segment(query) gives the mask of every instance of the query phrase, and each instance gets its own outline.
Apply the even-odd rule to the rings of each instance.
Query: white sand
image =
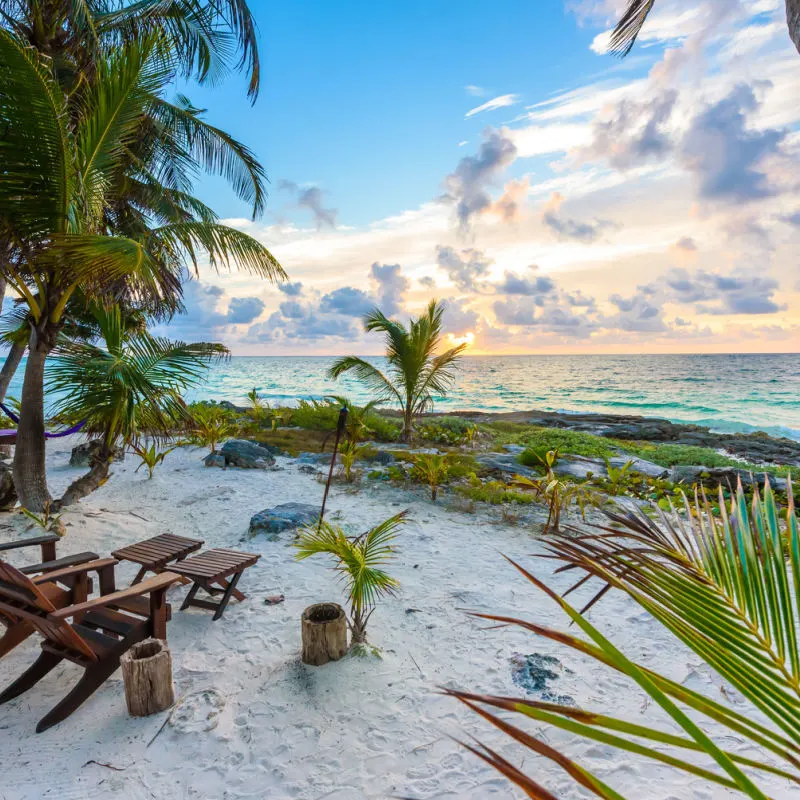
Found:
[[[435,694],[441,684],[500,694],[523,694],[512,682],[509,660],[514,653],[556,655],[569,670],[551,688],[584,706],[642,722],[662,719],[628,681],[561,648],[514,629],[485,630],[463,608],[520,615],[565,628],[564,616],[502,559],[501,553],[520,559],[548,580],[553,564],[528,557],[538,549],[530,530],[501,525],[485,514],[456,513],[413,494],[383,486],[353,492],[334,486],[328,509],[361,530],[408,506],[412,520],[403,531],[394,572],[403,585],[398,595],[383,602],[370,621],[370,641],[382,650],[383,658],[348,658],[321,668],[304,667],[299,660],[301,611],[312,602],[343,599],[326,557],[295,563],[288,533],[277,542],[244,539],[252,513],[288,500],[319,503],[323,487],[288,459],[278,459],[284,470],[272,472],[204,469],[198,449],[174,451],[149,482],[143,469],[134,475],[137,459],[129,455],[105,486],[64,515],[68,533],[60,545],[60,555],[90,549],[105,555],[115,548],[165,531],[202,538],[208,546],[240,547],[263,556],[239,583],[248,598],[242,605],[232,601],[222,622],[200,609],[178,610],[185,588],[170,591],[174,614],[168,629],[180,706],[150,747],[168,713],[138,720],[127,717],[119,672],[65,722],[38,736],[34,725],[69,689],[80,672],[74,665],[62,664],[34,689],[0,709],[0,798],[115,798],[121,800],[196,798],[302,798],[306,800],[359,800],[363,798],[513,798],[521,796],[505,780],[449,738],[473,735],[496,747],[562,798],[587,797],[556,766],[522,751],[454,701]],[[675,800],[722,798],[733,794],[659,766],[531,724],[529,729],[558,745],[629,798]],[[720,699],[718,679],[626,598],[615,593],[592,616],[628,655]],[[49,442],[51,488],[57,493],[80,472],[66,465],[75,441]],[[6,685],[36,658],[39,644],[31,638],[0,662],[0,686]],[[0,542],[24,533],[25,519],[13,513],[0,531]],[[763,781],[775,798],[800,796],[779,781]],[[133,577],[133,565],[119,565],[118,586]],[[265,606],[265,597],[281,592],[287,597],[282,605]],[[734,751],[749,752],[736,736],[723,740]],[[554,577],[551,585],[564,589],[568,581]]]

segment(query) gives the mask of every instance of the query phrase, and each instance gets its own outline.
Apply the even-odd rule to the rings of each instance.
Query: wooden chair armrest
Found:
[[[108,558],[104,559],[100,559],[61,569],[48,572],[33,578],[33,582],[37,584],[41,583],[58,581],[72,576],[91,571],[99,571],[106,568],[112,567],[119,563],[116,559]]]
[[[55,560],[27,566],[20,568],[20,572],[27,575],[36,575],[39,573],[53,572],[60,569],[100,559],[100,556],[96,553],[88,551],[82,553],[78,553],[63,557]]]
[[[117,604],[124,599],[163,590],[180,579],[179,575],[169,572],[163,572],[125,589],[101,596],[52,612],[48,616],[54,619],[68,618],[78,614],[82,614],[94,608]]]
[[[0,551],[5,551],[32,546],[37,546],[50,544],[58,541],[59,537],[55,533],[42,536],[24,539],[6,543],[0,544]]]

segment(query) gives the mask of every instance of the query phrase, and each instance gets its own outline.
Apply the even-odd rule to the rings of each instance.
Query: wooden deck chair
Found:
[[[87,573],[98,570],[102,593],[113,591],[113,564],[109,575],[106,564],[88,566],[89,562],[97,561],[100,557],[94,552],[84,552],[60,558],[56,558],[56,543],[60,537],[53,534],[0,544],[0,553],[35,546],[41,547],[42,562],[21,567],[20,572],[33,578],[54,606],[60,608],[84,601],[92,591],[93,584]],[[35,632],[30,624],[16,616],[0,611],[0,623],[5,624],[5,631],[0,637],[0,659]],[[87,565],[84,569],[77,571],[63,569],[78,565]]]
[[[64,720],[95,692],[119,666],[120,658],[132,645],[149,637],[166,639],[167,608],[166,589],[180,577],[167,571],[126,589],[101,596],[59,609],[49,599],[38,583],[8,564],[0,561],[0,612],[18,617],[28,622],[43,638],[41,655],[23,674],[0,694],[0,704],[6,703],[27,691],[65,659],[84,668],[83,676],[67,695],[39,721],[35,731],[41,732]],[[124,609],[128,600],[142,598],[149,594],[149,609],[146,616],[134,615]],[[116,561],[107,558],[112,567]]]

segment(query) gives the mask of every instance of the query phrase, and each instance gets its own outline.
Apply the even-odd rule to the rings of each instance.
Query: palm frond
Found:
[[[402,403],[402,399],[397,389],[391,382],[377,367],[363,359],[355,356],[347,356],[336,360],[328,370],[328,376],[334,380],[348,372],[353,372],[357,378],[376,394],[376,403],[384,402],[395,398]]]
[[[642,29],[649,14],[653,8],[655,0],[629,0],[629,5],[611,35],[608,51],[623,57],[629,53]]]

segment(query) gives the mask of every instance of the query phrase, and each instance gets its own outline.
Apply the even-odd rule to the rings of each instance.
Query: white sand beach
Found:
[[[327,514],[359,531],[406,507],[411,519],[399,537],[398,558],[389,570],[402,582],[399,594],[382,602],[369,623],[370,640],[383,657],[350,657],[317,669],[300,663],[300,615],[305,607],[317,601],[343,601],[341,589],[324,556],[296,563],[289,532],[276,541],[246,538],[251,514],[286,501],[318,503],[324,487],[289,458],[278,458],[279,471],[204,469],[201,449],[182,448],[171,453],[149,482],[134,456],[115,466],[109,483],[64,514],[67,533],[59,547],[59,556],[89,549],[106,556],[113,549],[166,531],[204,539],[207,547],[224,546],[260,553],[260,562],[245,573],[239,586],[248,596],[244,603],[232,602],[221,622],[202,609],[178,610],[186,588],[169,591],[174,614],[168,628],[178,703],[174,711],[135,720],[127,715],[120,671],[66,721],[37,736],[34,725],[69,689],[79,673],[74,665],[61,665],[30,692],[0,708],[0,798],[11,800],[242,798],[322,800],[403,797],[419,800],[515,798],[521,794],[452,739],[473,736],[498,749],[564,800],[586,796],[555,764],[532,757],[453,700],[436,694],[440,685],[505,695],[524,694],[511,678],[514,654],[556,656],[563,664],[548,691],[571,697],[579,705],[642,722],[647,700],[626,680],[544,640],[515,629],[492,629],[465,614],[468,609],[529,617],[550,626],[567,628],[564,616],[501,557],[516,557],[560,590],[569,586],[569,577],[551,577],[552,565],[529,556],[541,550],[531,529],[500,524],[494,515],[458,513],[417,494],[377,484],[355,490],[333,485]],[[686,684],[746,708],[712,673],[627,598],[612,593],[590,615],[626,654]],[[556,744],[627,797],[658,800],[711,800],[735,795],[675,771],[532,724],[530,730]],[[48,442],[48,475],[55,494],[80,472],[67,466],[74,439]],[[0,685],[7,685],[36,658],[39,643],[33,637],[0,661]],[[1,519],[0,542],[35,533],[16,512]],[[762,782],[775,798],[800,797],[800,789],[767,777]],[[117,567],[120,587],[134,576],[134,565]],[[743,742],[728,734],[724,746],[746,754]],[[266,597],[283,592],[284,603],[267,606]]]

